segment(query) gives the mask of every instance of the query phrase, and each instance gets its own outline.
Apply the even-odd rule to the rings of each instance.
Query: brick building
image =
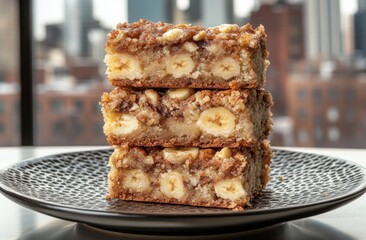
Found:
[[[328,80],[321,79],[318,74],[293,74],[289,75],[287,96],[289,105],[289,114],[293,121],[294,144],[298,146],[316,147],[366,147],[366,93],[366,73],[338,73]]]
[[[37,94],[35,114],[36,118],[35,135],[35,141],[36,145],[101,145],[106,144],[106,140],[102,130],[103,124],[102,114],[101,113],[99,103],[102,92],[106,90],[102,88],[98,88],[91,91],[74,91],[70,92],[66,91],[49,91]]]
[[[10,146],[19,144],[20,140],[19,135],[20,137],[19,128],[19,96],[18,91],[14,88],[6,91],[0,91],[0,146]],[[0,90],[5,88],[0,86]]]
[[[255,27],[261,24],[265,26],[268,37],[267,44],[268,51],[270,52],[269,59],[271,63],[267,72],[267,83],[266,87],[272,94],[275,100],[275,104],[273,108],[274,117],[287,115],[287,101],[285,97],[285,88],[288,71],[292,68],[293,61],[304,60],[304,44],[303,21],[303,4],[263,4],[258,11],[256,11],[251,14],[249,22]]]

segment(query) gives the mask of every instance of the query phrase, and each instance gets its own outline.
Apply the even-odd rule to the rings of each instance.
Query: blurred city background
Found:
[[[269,51],[271,64],[268,70],[266,88],[272,92],[275,103],[273,108],[274,128],[271,139],[274,146],[339,147],[366,148],[366,0],[299,0],[295,1],[245,0],[112,0],[108,1],[96,0],[33,0],[34,104],[34,124],[33,128],[35,145],[102,145],[107,143],[102,131],[103,124],[99,104],[101,93],[111,89],[105,77],[105,67],[103,62],[105,38],[108,32],[119,22],[127,21],[132,22],[143,18],[154,21],[181,22],[196,24],[207,27],[225,23],[236,23],[240,25],[250,22],[255,27],[262,23],[265,27],[268,35],[267,47]],[[10,0],[0,0],[0,146],[12,146],[20,144],[19,69],[19,24],[18,1]]]

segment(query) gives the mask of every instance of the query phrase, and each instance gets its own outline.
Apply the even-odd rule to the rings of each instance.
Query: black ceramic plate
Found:
[[[18,203],[33,210],[63,219],[90,224],[97,227],[127,231],[150,232],[184,232],[221,231],[237,229],[243,230],[257,228],[299,218],[306,217],[325,212],[347,203],[362,195],[366,190],[366,172],[365,168],[350,162],[326,156],[281,150],[275,150],[272,168],[272,180],[266,188],[262,196],[256,199],[252,208],[239,212],[224,209],[195,207],[176,205],[130,202],[117,200],[106,201],[105,197],[107,193],[108,158],[112,150],[96,150],[61,154],[27,160],[4,169],[0,171],[0,190],[5,196]]]

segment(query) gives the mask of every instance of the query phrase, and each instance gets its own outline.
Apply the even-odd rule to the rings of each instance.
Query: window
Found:
[[[61,100],[59,99],[52,99],[51,102],[51,108],[53,113],[61,113],[63,109],[63,104]]]
[[[351,108],[347,108],[346,111],[346,121],[349,122],[354,122],[356,113],[355,114],[355,109]]]
[[[308,142],[308,138],[309,138],[307,130],[303,128],[301,128],[298,133],[298,142],[301,144],[306,145]]]
[[[298,89],[297,94],[298,101],[299,100],[306,100],[306,90],[304,89]]]
[[[334,88],[330,88],[328,91],[328,97],[330,101],[334,101],[338,99],[338,90]]]
[[[306,120],[307,118],[307,114],[305,109],[301,108],[299,109],[298,110],[298,118],[301,120]]]
[[[5,113],[5,103],[1,101],[0,104],[0,114]]]
[[[337,13],[337,1],[324,1],[321,9],[313,9],[320,4],[309,4],[309,1],[288,1],[279,7],[277,1],[256,1],[252,4],[235,1],[215,0],[215,4],[200,0],[179,1],[175,0],[110,0],[107,5],[104,0],[33,0],[31,6],[18,6],[18,1],[0,0],[0,120],[4,130],[0,138],[0,146],[20,144],[19,134],[25,136],[32,131],[35,145],[104,144],[107,140],[102,132],[103,120],[99,104],[101,94],[112,89],[105,77],[104,51],[105,37],[118,22],[132,22],[142,18],[154,21],[182,22],[209,27],[225,23],[237,23],[241,25],[249,22],[255,27],[262,23],[265,27],[268,37],[267,43],[270,65],[267,72],[267,81],[265,88],[271,91],[275,103],[272,109],[274,113],[274,131],[285,133],[277,139],[284,139],[288,136],[295,137],[297,146],[324,146],[326,140],[328,146],[349,147],[343,143],[360,143],[357,147],[366,147],[366,139],[358,137],[366,131],[365,116],[362,111],[366,103],[363,95],[366,91],[365,65],[351,63],[349,59],[357,59],[357,63],[366,62],[366,35],[362,34],[366,21],[352,21],[366,13],[360,5],[356,13],[345,16],[341,8]],[[21,27],[25,19],[18,15],[24,9],[33,10],[31,39],[22,37],[27,31]],[[332,19],[332,27],[322,26],[310,19],[306,11],[312,12],[316,18]],[[30,59],[32,70],[20,69],[18,63]],[[357,131],[357,140],[352,140],[355,134],[341,131],[352,125]],[[341,19],[350,19],[357,31],[353,31],[350,24],[341,24]],[[291,119],[291,126],[277,124],[284,118]],[[348,56],[342,49],[347,49],[347,54],[357,52],[356,56]],[[31,54],[23,54],[23,49],[31,49]],[[31,96],[23,98],[30,101],[20,101],[20,95]],[[20,110],[26,118],[20,119]],[[332,36],[341,36],[336,41]],[[321,73],[331,77],[325,79]],[[27,129],[22,125],[29,122]],[[347,44],[354,40],[354,46]],[[34,79],[27,82],[27,76]],[[273,142],[274,146],[282,143]],[[320,27],[328,29],[323,32]],[[327,128],[329,124],[335,128]],[[33,96],[33,103],[29,100]]]
[[[326,115],[327,113],[327,120],[332,123],[337,122],[339,118],[339,112],[337,108],[333,106],[334,107],[329,107],[327,110]]]
[[[76,113],[78,114],[82,112],[84,108],[84,103],[80,100],[76,100],[74,104],[75,106]]]
[[[315,145],[322,146],[323,140],[324,142],[324,138],[323,121],[321,115],[318,114],[314,116],[314,130],[315,128],[314,139]]]
[[[83,124],[79,123],[81,122],[76,121],[75,122],[74,121],[72,125],[73,127],[73,131],[69,133],[72,135],[74,135],[74,137],[78,137],[84,133],[84,128]]]
[[[61,120],[54,122],[53,125],[53,134],[56,136],[63,135],[65,133],[66,125],[65,127],[65,122]]]
[[[314,89],[313,92],[313,99],[314,103],[320,103],[322,100],[321,90],[319,89]]]
[[[345,99],[347,102],[354,101],[354,100],[356,97],[356,92],[355,90],[350,88],[346,88],[344,92],[345,98]]]
[[[105,77],[104,50],[105,38],[108,32],[115,26],[117,22],[127,20],[126,13],[122,10],[127,8],[127,1],[113,1],[108,4],[101,0],[60,0],[51,2],[47,0],[34,0],[35,28],[33,34],[35,71],[37,72],[35,82],[38,87],[34,89],[36,97],[35,103],[44,106],[40,101],[46,101],[50,108],[43,108],[42,115],[52,115],[55,119],[45,120],[39,117],[34,118],[43,126],[51,128],[53,132],[59,136],[55,144],[98,144],[106,136],[98,135],[99,139],[89,137],[95,130],[85,122],[97,120],[102,123],[102,115],[98,103],[103,92],[108,91]],[[46,142],[47,135],[42,136],[42,132],[33,133],[38,136],[36,144],[42,144]],[[47,9],[51,13],[45,13],[43,9]],[[41,114],[35,111],[34,115]]]
[[[340,138],[340,132],[338,128],[336,127],[330,127],[328,130],[328,137],[329,141],[333,142],[337,142]]]

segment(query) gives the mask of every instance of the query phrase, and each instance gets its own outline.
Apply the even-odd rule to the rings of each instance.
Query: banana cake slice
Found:
[[[241,27],[235,24],[225,24],[211,28],[205,28],[183,24],[174,25],[161,22],[156,23],[143,20],[131,24],[121,23],[108,34],[105,48],[106,52],[105,61],[107,68],[106,74],[112,85],[123,87],[168,88],[201,88],[220,89],[259,88],[264,85],[266,69],[269,64],[267,59],[268,53],[266,49],[266,35],[263,25],[253,29],[251,25],[247,24]]]
[[[270,166],[272,154],[268,141],[264,141],[251,147],[203,149],[195,147],[168,148],[154,147],[117,147],[109,160],[110,171],[108,177],[109,194],[107,198],[119,198],[125,200],[181,204],[211,207],[233,208],[240,210],[250,205],[251,199],[260,193],[269,180]]]
[[[101,102],[104,119],[104,131],[110,144],[115,145],[144,146],[148,147],[159,146],[168,147],[181,146],[214,147],[227,147],[250,146],[267,138],[272,128],[271,111],[272,99],[270,93],[265,90],[250,89],[242,90],[196,90],[186,88],[162,90],[121,88],[117,87],[109,93],[104,93]]]

